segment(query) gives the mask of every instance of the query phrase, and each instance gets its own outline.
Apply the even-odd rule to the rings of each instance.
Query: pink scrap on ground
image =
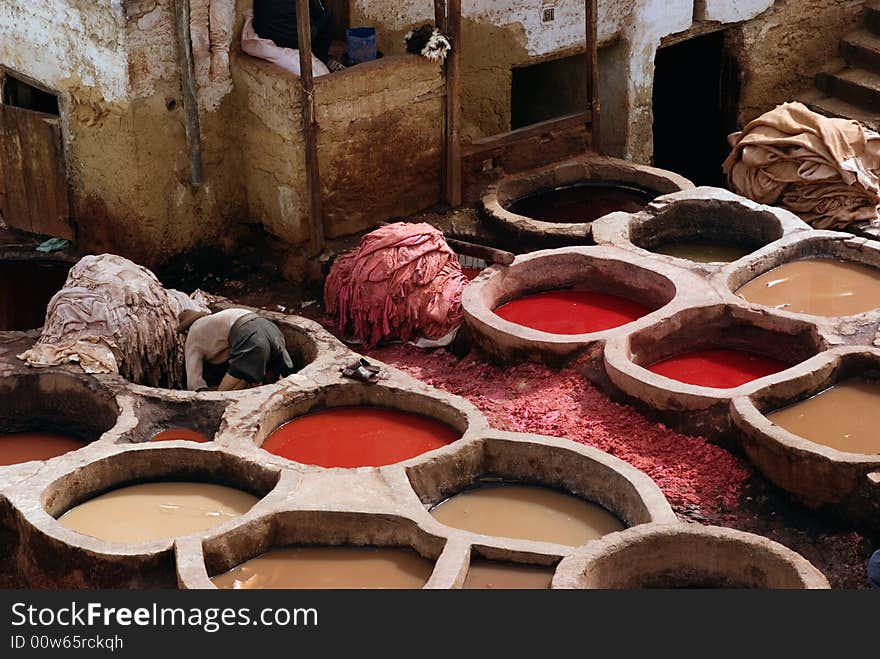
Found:
[[[721,512],[736,505],[751,471],[739,458],[702,438],[680,434],[646,418],[632,408],[616,404],[596,389],[573,368],[556,371],[542,365],[527,363],[499,368],[479,361],[472,356],[460,360],[444,350],[425,351],[408,345],[399,344],[372,350],[370,356],[388,363],[433,386],[468,399],[480,409],[496,429],[562,437],[603,450],[630,463],[654,479],[676,511],[697,509],[706,514]]]

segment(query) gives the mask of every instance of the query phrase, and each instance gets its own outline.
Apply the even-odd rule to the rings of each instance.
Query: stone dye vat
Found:
[[[89,376],[59,372],[40,371],[6,375],[0,381],[0,467],[51,459],[79,449],[94,441],[116,424],[119,408],[111,391]]]
[[[443,423],[417,414],[373,407],[339,407],[316,412],[296,418],[282,425],[270,434],[262,446],[264,450],[296,462],[330,468],[336,467],[351,468],[367,466],[382,466],[406,460],[447,445],[461,437],[459,432]]]
[[[507,177],[487,189],[482,198],[483,209],[489,220],[509,237],[509,246],[518,253],[549,247],[591,244],[591,223],[614,212],[637,212],[657,196],[691,188],[693,184],[677,174],[620,160],[590,154],[579,158],[554,164],[546,168]]]
[[[715,588],[798,589],[826,589],[830,587],[824,576],[801,556],[781,545],[760,536],[720,527],[703,527],[695,524],[677,525],[645,525],[607,536],[562,560],[553,579],[553,587],[570,589]]]
[[[633,215],[615,214],[596,222],[593,227],[594,238],[598,244],[611,244],[672,258],[683,264],[717,264],[736,261],[793,232],[807,231],[811,228],[788,211],[760,205],[726,191],[714,188],[698,188],[658,198],[643,211]]]
[[[430,512],[441,524],[483,535],[515,538],[573,546],[577,546],[625,527],[620,520],[603,508],[568,494],[543,487],[501,484],[478,487],[457,494],[433,507]]]
[[[547,250],[518,257],[511,267],[496,270],[472,283],[463,291],[462,300],[466,321],[473,331],[473,340],[483,350],[500,359],[518,359],[527,358],[556,363],[602,341],[611,333],[623,327],[643,327],[657,317],[660,310],[672,301],[678,291],[670,276],[677,271],[653,267],[648,261],[611,247],[573,247],[560,250]]]
[[[477,411],[461,399],[446,396],[427,387],[413,387],[410,379],[403,377],[399,381],[410,384],[406,388],[396,389],[393,384],[399,375],[391,374],[382,384],[350,384],[331,386],[271,411],[261,425],[256,441],[263,451],[297,463],[323,468],[380,467],[405,461],[447,447],[483,427],[486,422]]]
[[[770,384],[732,401],[731,414],[740,436],[742,446],[749,458],[771,481],[790,492],[809,506],[823,509],[851,520],[875,525],[880,518],[880,448],[876,440],[876,425],[870,422],[876,414],[875,402],[880,380],[880,349],[850,346],[834,348],[784,382]],[[833,404],[833,413],[828,416],[826,407]]]
[[[7,253],[0,253],[0,331],[20,331],[38,328],[44,324],[47,306],[51,298],[64,286],[71,263],[64,259],[54,259],[46,257],[37,257],[31,254],[19,254],[14,257]]]
[[[169,428],[169,429],[161,431],[152,436],[150,442],[173,441],[190,441],[200,443],[204,443],[212,441],[207,436],[195,430],[184,428]]]
[[[297,547],[271,550],[236,567],[226,573],[214,577],[212,581],[218,588],[238,589],[415,589],[424,587],[433,572],[434,564],[412,550],[395,548],[329,547]]]

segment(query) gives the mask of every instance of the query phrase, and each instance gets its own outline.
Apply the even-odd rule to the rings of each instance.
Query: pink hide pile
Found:
[[[364,236],[358,248],[339,257],[334,263],[325,285],[325,308],[336,320],[339,333],[348,339],[376,346],[380,341],[426,339],[440,339],[462,323],[461,293],[468,281],[462,271],[455,254],[446,243],[441,232],[428,224],[397,223],[382,227]]]

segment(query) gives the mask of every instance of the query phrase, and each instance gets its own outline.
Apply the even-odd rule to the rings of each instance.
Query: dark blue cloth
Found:
[[[872,586],[877,589],[880,589],[880,550],[876,550],[869,560],[867,565],[868,579]]]

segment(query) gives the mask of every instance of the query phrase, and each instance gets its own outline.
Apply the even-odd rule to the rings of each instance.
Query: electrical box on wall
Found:
[[[557,0],[550,1],[546,0],[541,5],[541,21],[544,23],[555,21],[555,11],[557,3]]]

